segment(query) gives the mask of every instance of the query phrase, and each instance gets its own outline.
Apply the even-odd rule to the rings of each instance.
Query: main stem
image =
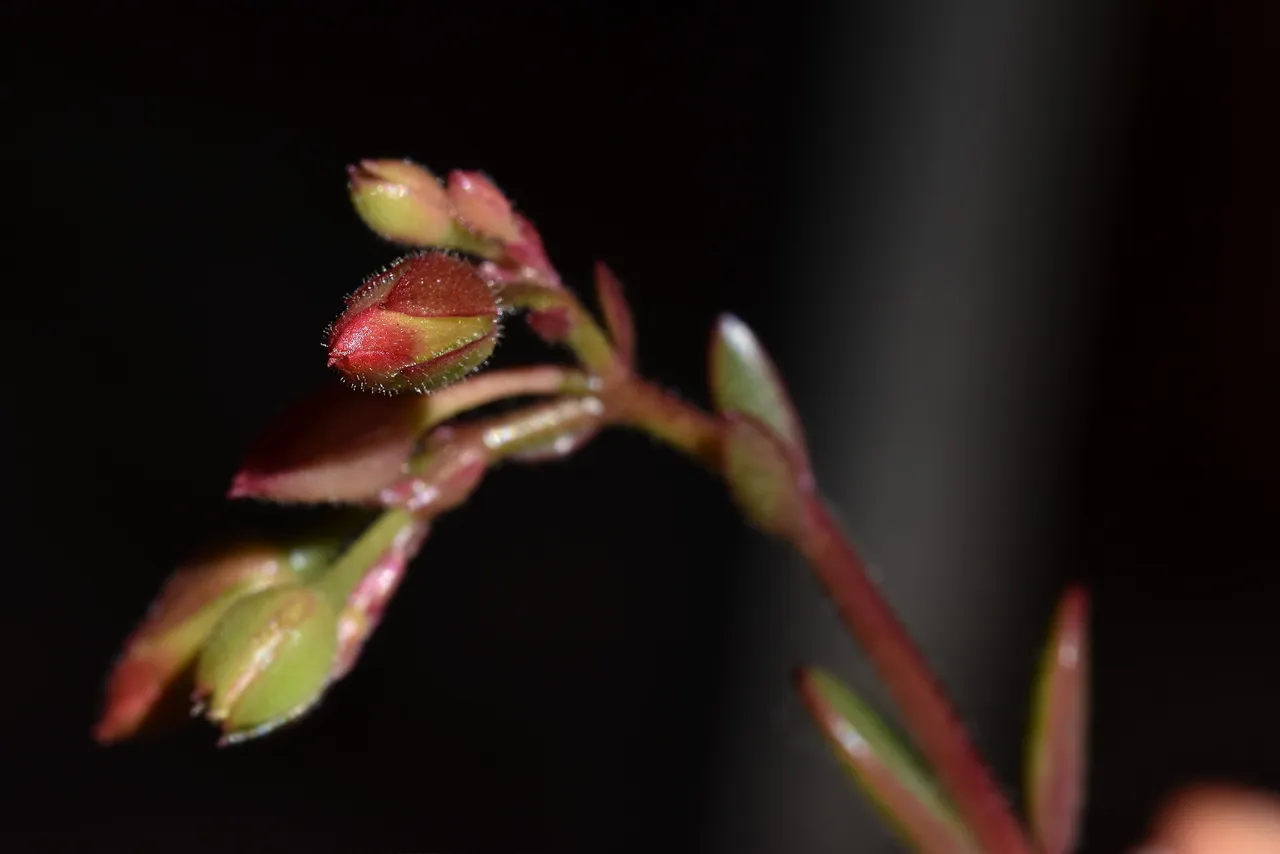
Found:
[[[789,540],[808,561],[852,634],[856,638],[897,704],[922,754],[934,768],[943,786],[964,817],[985,854],[1032,854],[1031,844],[919,649],[867,572],[866,566],[818,495],[805,498],[804,523]],[[605,405],[605,421],[639,429],[700,461],[720,475],[723,437],[722,421],[635,375],[618,361],[606,336],[572,294],[566,290],[517,286],[504,291],[511,305],[533,309],[562,308],[571,316],[571,336],[565,342],[585,367],[602,377],[603,389],[597,394]]]
[[[872,663],[897,704],[922,753],[929,759],[943,786],[963,814],[987,854],[1028,854],[1030,847],[1023,830],[978,753],[918,647],[873,582],[862,559],[840,529],[824,502],[817,495],[808,497],[805,508],[806,530],[793,544],[805,557],[836,604],[840,615]]]
[[[820,497],[811,495],[804,509],[806,526],[790,543],[808,560],[849,630],[859,643],[896,702],[921,751],[939,775],[940,781],[966,819],[986,854],[1030,854],[1031,849],[1024,832],[914,641],[872,580],[862,559],[845,537]],[[721,433],[719,420],[639,378],[629,377],[604,397],[609,419],[643,430],[719,472]]]

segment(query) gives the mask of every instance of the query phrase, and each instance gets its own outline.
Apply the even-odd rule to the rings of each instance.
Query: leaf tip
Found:
[[[602,261],[597,260],[594,267],[594,274],[597,292],[597,298],[604,316],[605,323],[619,356],[627,367],[634,367],[635,355],[635,329],[631,309],[625,297],[621,283],[610,267]]]
[[[708,358],[708,376],[715,408],[721,413],[737,412],[755,417],[792,449],[805,468],[808,464],[804,435],[797,412],[777,368],[749,326],[734,314],[724,313],[716,318]]]

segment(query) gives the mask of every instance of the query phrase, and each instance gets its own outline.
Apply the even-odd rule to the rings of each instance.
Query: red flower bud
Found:
[[[550,262],[541,237],[533,223],[518,213],[512,213],[511,217],[518,238],[503,245],[505,257],[502,261],[487,260],[481,263],[480,271],[485,278],[497,284],[507,284],[517,282],[535,282],[550,287],[562,287],[560,276]]]
[[[331,328],[329,365],[338,369],[351,384],[390,393],[408,390],[425,392],[456,382],[483,364],[494,351],[500,329],[498,298],[472,265],[453,255],[435,250],[400,258],[388,270],[367,280],[348,300],[348,307]]]

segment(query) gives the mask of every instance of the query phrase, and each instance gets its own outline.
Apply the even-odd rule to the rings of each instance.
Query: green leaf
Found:
[[[880,810],[905,842],[921,854],[976,854],[977,848],[966,827],[928,772],[911,752],[869,706],[831,675],[819,669],[803,668],[798,675],[798,689],[809,711],[855,781]]]
[[[750,415],[730,411],[724,418],[722,473],[735,502],[747,518],[760,529],[775,536],[799,538],[808,518],[807,504],[813,497],[813,480],[810,472],[799,459],[795,451],[763,423]]]
[[[719,317],[711,345],[709,370],[712,396],[717,410],[723,413],[736,412],[752,416],[766,425],[794,450],[800,462],[807,468],[808,463],[802,427],[793,405],[776,368],[750,329],[737,317],[726,314]]]
[[[1061,599],[1040,668],[1027,748],[1026,789],[1031,825],[1044,854],[1068,854],[1075,849],[1084,799],[1084,786],[1087,761],[1088,695],[1088,595],[1076,587],[1068,591]]]

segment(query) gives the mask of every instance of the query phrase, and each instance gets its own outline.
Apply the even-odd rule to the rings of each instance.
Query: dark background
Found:
[[[1116,851],[1136,842],[1154,806],[1187,781],[1222,777],[1280,789],[1276,544],[1279,411],[1277,406],[1277,15],[1263,4],[935,2],[699,4],[662,10],[491,3],[368,4],[358,13],[302,4],[6,9],[9,195],[6,283],[8,567],[0,630],[5,657],[0,764],[8,781],[0,837],[11,850],[280,850],[409,852],[893,850],[882,830],[823,749],[788,690],[791,663],[827,663],[868,687],[860,660],[794,559],[741,524],[713,480],[641,437],[609,434],[563,466],[505,470],[439,526],[357,669],[304,724],[260,743],[219,752],[206,728],[104,751],[87,737],[113,653],[163,578],[193,547],[245,520],[220,499],[246,443],[284,401],[326,380],[320,338],[348,289],[395,253],[363,230],[345,200],[343,166],[363,156],[413,156],[434,169],[483,168],[537,221],[563,274],[585,288],[594,257],[610,261],[635,302],[643,370],[702,402],[705,335],[719,310],[738,312],[772,345],[810,426],[822,478],[1012,790],[1035,651],[1058,590],[1078,578],[1095,592],[1096,704],[1087,851]],[[537,357],[526,336],[513,334],[500,362]]]

